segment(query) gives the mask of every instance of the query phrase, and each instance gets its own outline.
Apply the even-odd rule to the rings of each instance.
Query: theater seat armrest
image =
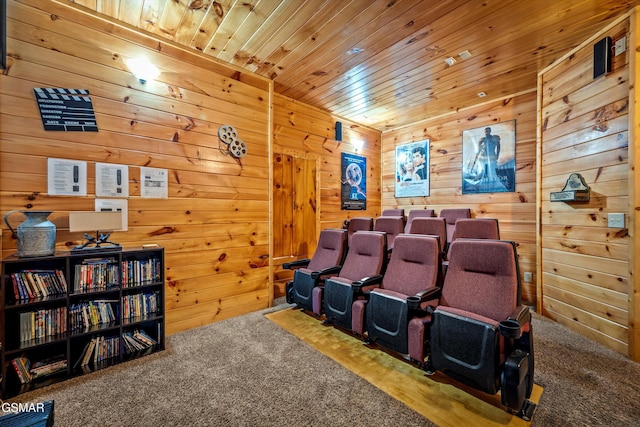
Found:
[[[420,302],[423,302],[434,299],[438,297],[439,297],[441,289],[440,287],[434,287],[427,289],[420,292],[415,295],[420,298]]]
[[[421,316],[433,313],[433,308],[429,306],[426,307],[422,307],[422,304],[427,301],[435,299],[440,295],[441,287],[432,287],[425,290],[418,292],[416,295],[408,296],[406,300],[408,307],[415,315]]]
[[[327,275],[338,274],[340,271],[342,267],[341,265],[336,265],[338,266],[334,266],[323,269],[324,270],[315,271],[311,273],[311,277],[315,280],[316,280],[323,276]]]
[[[288,270],[306,267],[310,263],[311,259],[299,259],[301,260],[291,261],[293,262],[284,263],[282,266],[283,269],[288,269]]]
[[[379,285],[382,281],[383,275],[373,275],[375,276],[370,276],[357,281],[351,283],[352,289],[353,287],[354,292],[362,292],[362,287],[370,287],[375,285]]]
[[[521,305],[516,307],[516,308],[509,317],[509,319],[517,321],[520,326],[522,326],[531,321],[531,317],[530,308],[525,305]]]

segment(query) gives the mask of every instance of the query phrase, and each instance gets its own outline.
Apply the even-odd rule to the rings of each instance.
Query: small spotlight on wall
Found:
[[[131,58],[125,59],[125,64],[134,75],[137,79],[138,78],[141,84],[145,84],[148,80],[153,80],[159,76],[160,72],[158,68],[149,62],[147,58],[143,57],[138,58]]]

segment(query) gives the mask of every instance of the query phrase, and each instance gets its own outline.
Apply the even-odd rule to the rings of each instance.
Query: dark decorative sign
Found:
[[[98,129],[91,99],[88,90],[84,89],[40,88],[34,88],[35,94],[44,128],[45,130],[66,131],[97,132]]]
[[[0,69],[7,69],[6,57],[7,49],[6,42],[7,36],[6,31],[7,17],[6,12],[7,4],[6,0],[0,0]]]

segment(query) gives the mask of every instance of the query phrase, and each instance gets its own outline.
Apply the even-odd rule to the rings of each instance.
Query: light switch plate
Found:
[[[614,56],[618,56],[626,51],[626,37],[622,37],[615,42],[614,51]]]
[[[608,227],[613,228],[625,228],[625,214],[623,213],[610,213],[608,217]]]

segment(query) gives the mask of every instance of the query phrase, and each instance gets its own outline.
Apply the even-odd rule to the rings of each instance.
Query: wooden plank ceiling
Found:
[[[86,8],[273,80],[276,92],[329,111],[339,116],[383,131],[443,114],[485,101],[535,88],[538,72],[587,39],[613,19],[638,4],[639,0],[555,0],[533,1],[511,0],[145,0],[67,0],[75,6]],[[457,62],[450,66],[444,62],[450,56]],[[464,60],[459,54],[467,50],[471,56]]]

